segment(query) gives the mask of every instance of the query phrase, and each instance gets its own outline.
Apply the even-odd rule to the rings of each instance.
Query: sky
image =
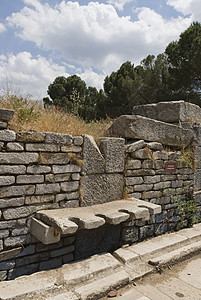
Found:
[[[47,96],[47,89],[57,76],[63,76],[67,77],[75,74],[81,77],[88,86],[94,86],[98,89],[102,88],[105,77],[118,70],[122,63],[130,61],[136,66],[149,54],[156,56],[164,51],[167,45],[174,40],[178,40],[180,34],[188,28],[193,21],[201,22],[201,0],[117,0],[95,1],[81,0],[77,1],[55,0],[0,0],[0,93],[10,92],[37,100]]]

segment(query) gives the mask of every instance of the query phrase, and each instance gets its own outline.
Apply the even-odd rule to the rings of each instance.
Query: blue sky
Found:
[[[128,60],[136,65],[149,54],[156,55],[164,51],[168,43],[179,38],[180,33],[187,29],[193,21],[201,21],[201,0],[116,0],[96,1],[82,0],[78,1],[44,0],[0,0],[0,93],[4,93],[8,88],[13,92],[26,96],[31,95],[33,99],[39,100],[46,96],[48,85],[58,76],[69,76],[75,74],[79,75],[87,84],[101,89],[105,76],[118,69],[122,63]]]

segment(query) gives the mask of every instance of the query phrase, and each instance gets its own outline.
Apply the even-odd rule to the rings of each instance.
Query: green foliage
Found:
[[[176,160],[179,161],[184,162],[186,164],[190,167],[195,170],[196,169],[195,158],[194,150],[190,149],[192,148],[186,148],[184,146],[181,152],[181,156]]]

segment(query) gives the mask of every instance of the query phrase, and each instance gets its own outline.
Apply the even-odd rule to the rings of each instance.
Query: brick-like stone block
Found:
[[[145,147],[146,146],[146,142],[145,144],[144,140],[141,140],[137,141],[127,145],[126,145],[125,149],[126,147],[126,152],[128,153],[132,153]]]
[[[51,244],[59,242],[60,238],[60,233],[54,229],[54,228],[47,225],[39,220],[32,218],[31,222],[30,229],[31,234],[44,244]]]
[[[25,199],[25,204],[29,204],[27,205],[39,203],[50,202],[54,202],[55,198],[55,195],[43,195],[37,196],[33,195],[35,196],[26,196]]]
[[[39,194],[43,195],[46,194],[52,194],[60,192],[60,187],[59,183],[55,183],[51,184],[36,184],[36,189],[35,193],[36,195]]]
[[[99,139],[100,143],[100,149],[105,159],[105,169],[106,173],[110,173],[123,172],[124,170],[124,152],[125,140],[121,138],[109,138],[105,137],[107,138],[101,138]]]
[[[23,131],[19,133],[17,133],[17,137],[16,140],[20,142],[29,142],[31,143],[36,142],[36,143],[40,142],[44,142],[45,140],[45,135],[44,133],[28,131]]]
[[[55,174],[57,175],[51,174],[45,175],[45,181],[48,182],[54,183],[55,182],[59,182],[68,181],[71,175],[70,173],[68,174]]]
[[[135,184],[139,185],[143,183],[144,181],[142,177],[127,177],[126,180],[126,185],[137,185]]]
[[[82,151],[82,147],[73,145],[73,144],[69,145],[65,145],[61,146],[61,151],[63,152],[76,153],[80,153]]]
[[[73,142],[75,146],[81,146],[83,143],[83,137],[81,136],[77,136],[73,137]]]
[[[0,165],[0,174],[25,174],[26,170],[26,166],[21,166],[23,165],[18,166],[2,165]]]
[[[105,172],[105,160],[99,149],[94,140],[92,136],[86,135],[84,135],[83,154],[83,158],[84,162],[83,167],[83,172],[87,174],[100,174]]]
[[[67,144],[71,144],[72,142],[72,137],[71,135],[58,133],[46,132],[45,141],[46,143],[55,144],[60,144],[62,145]]]
[[[7,147],[6,145],[8,151],[23,151],[24,149],[24,147],[22,143],[12,142],[7,143]]]
[[[0,194],[2,198],[17,196],[26,195],[30,195],[34,194],[35,188],[35,186],[33,185],[22,185],[20,186],[16,186],[4,187],[0,188]]]
[[[147,183],[156,183],[160,182],[160,175],[156,175],[154,176],[144,176],[144,182]]]
[[[4,186],[11,185],[14,183],[15,183],[15,177],[13,176],[0,176],[0,186]]]
[[[0,141],[10,142],[15,141],[16,137],[16,133],[13,131],[5,129],[6,130],[0,130]]]
[[[142,165],[141,161],[140,160],[136,160],[132,159],[134,160],[128,159],[126,162],[126,169],[131,169],[135,170],[136,169],[140,169]]]
[[[75,246],[73,245],[69,245],[71,246],[64,247],[60,249],[57,249],[50,251],[50,257],[56,257],[71,253],[72,252],[74,252],[75,248]]]
[[[81,171],[81,167],[77,165],[71,164],[67,165],[53,165],[52,170],[53,174],[66,173],[79,173]]]
[[[16,207],[24,205],[25,199],[25,197],[20,197],[16,198],[4,198],[6,199],[1,198],[0,203],[0,208]]]
[[[28,240],[28,236],[26,235],[21,235],[23,236],[9,237],[8,237],[4,239],[4,243],[5,247],[11,247],[20,246],[24,244],[26,244],[26,243]]]
[[[26,147],[26,151],[32,151],[49,152],[59,152],[60,150],[60,146],[56,144],[52,144],[38,143],[29,143],[31,144],[26,144],[25,147]]]
[[[16,183],[19,184],[24,184],[39,183],[43,183],[44,181],[44,175],[18,175],[17,178]]]
[[[46,165],[51,164],[68,164],[70,162],[70,158],[69,158],[67,153],[40,153],[39,159],[39,163],[42,164]]]
[[[158,198],[162,196],[162,192],[160,191],[145,191],[147,192],[143,192],[142,195],[142,199],[146,199],[144,200],[154,198]]]
[[[7,129],[8,125],[8,123],[4,121],[0,121],[0,129]]]
[[[62,182],[61,185],[61,191],[64,192],[70,192],[75,191],[79,189],[79,181],[71,181],[69,182]]]
[[[51,168],[50,166],[32,165],[34,166],[28,166],[27,169],[27,173],[32,174],[44,174],[49,173],[51,172]]]
[[[58,202],[66,200],[71,200],[78,199],[79,197],[79,192],[77,191],[73,192],[68,192],[70,193],[57,194],[56,197],[56,202]]]
[[[1,107],[0,112],[0,120],[3,121],[10,121],[13,117],[14,115],[14,111],[12,110],[6,109],[2,109]]]
[[[81,180],[81,198],[82,196],[81,206],[89,206],[94,204],[98,204],[112,201],[116,199],[120,199],[122,198],[123,190],[123,175],[117,174],[98,174],[96,175],[92,175],[84,176]]]
[[[23,152],[25,153],[0,153],[0,163],[3,164],[27,164],[34,163],[38,162],[38,157],[40,156],[36,153],[29,153]]]
[[[33,206],[29,206],[27,207],[23,207],[11,208],[4,210],[3,215],[5,219],[5,220],[9,220],[21,218],[30,216],[31,215],[35,212],[36,212],[37,208]]]

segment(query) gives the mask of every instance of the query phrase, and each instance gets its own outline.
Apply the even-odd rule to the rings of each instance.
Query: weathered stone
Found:
[[[151,190],[153,188],[153,184],[143,184],[139,185],[134,185],[134,190],[135,192],[139,192],[142,191],[140,192]]]
[[[30,231],[33,236],[34,236],[44,244],[48,244],[57,243],[60,239],[60,233],[54,229],[54,228],[47,225],[39,220],[32,218],[30,227]]]
[[[166,183],[162,182],[158,182],[160,183],[155,183],[153,189],[156,190],[161,190],[165,188],[167,188],[171,186],[171,182],[164,182]]]
[[[0,141],[4,141],[9,142],[15,141],[16,137],[16,133],[13,131],[5,129],[6,130],[0,130]]]
[[[27,207],[22,207],[12,208],[6,209],[3,213],[3,217],[4,215],[5,220],[15,219],[29,216],[33,214],[35,211],[36,213],[37,208],[33,206],[29,206]]]
[[[169,123],[189,122],[199,122],[201,119],[201,111],[200,107],[194,104],[181,100],[179,101],[175,101],[161,102],[152,104],[148,104],[144,105],[134,106],[133,111],[133,115],[139,115],[153,119]]]
[[[71,144],[72,142],[72,136],[67,134],[56,133],[50,132],[46,132],[45,142],[47,143],[54,144],[60,144],[62,145],[67,144]]]
[[[8,142],[6,148],[7,146],[7,150],[12,151],[23,151],[24,149],[24,148],[23,144],[18,143],[14,142],[16,143],[12,142]]]
[[[52,170],[52,171],[54,174],[63,173],[74,173],[78,172],[78,174],[81,170],[81,167],[77,165],[70,164],[68,165],[53,165]]]
[[[201,190],[201,170],[196,170],[194,178],[194,190],[197,191]]]
[[[38,271],[39,267],[39,264],[37,263],[33,263],[35,264],[31,264],[16,268],[13,268],[15,269],[9,271],[8,274],[8,280],[10,280],[10,281],[16,278],[17,277],[23,276],[25,275],[29,275]]]
[[[127,170],[126,175],[129,176],[143,176],[150,175],[154,175],[156,174],[154,170],[150,169],[141,169],[137,170]]]
[[[42,174],[49,173],[51,171],[51,167],[49,166],[42,166],[38,165],[34,165],[32,166],[28,166],[27,169],[27,173],[34,174]]]
[[[199,147],[197,146],[194,151],[195,153],[195,164],[197,169],[201,169],[201,147]]]
[[[144,140],[140,140],[131,144],[126,145],[126,152],[128,153],[132,153],[136,151],[141,149],[146,146],[146,142],[145,144]]]
[[[151,142],[146,144],[148,148],[150,148],[152,150],[162,150],[163,149],[163,145],[160,143],[155,142]]]
[[[7,271],[0,271],[0,281],[5,281],[7,278]]]
[[[42,195],[38,196],[26,196],[25,199],[25,204],[29,204],[27,205],[39,203],[49,202],[53,202],[55,199],[55,195]]]
[[[43,133],[31,131],[23,131],[19,133],[18,132],[16,140],[20,142],[44,142],[45,140],[45,134]]]
[[[35,248],[36,248],[35,244],[31,244],[33,245],[25,246],[23,247],[21,252],[17,255],[17,257],[21,257],[33,254],[35,253]]]
[[[0,270],[8,270],[12,269],[15,265],[15,261],[13,260],[11,261],[5,262],[1,262],[0,265]]]
[[[70,160],[67,153],[40,153],[39,159],[39,163],[42,164],[46,164],[44,165],[51,164],[68,164]]]
[[[18,175],[17,178],[16,183],[19,184],[23,184],[38,183],[43,183],[44,181],[44,175]]]
[[[70,174],[55,174],[57,175],[51,174],[49,174],[45,176],[45,181],[48,182],[54,183],[55,182],[59,182],[68,181],[70,177]]]
[[[22,246],[20,245],[25,244],[28,238],[28,236],[26,235],[21,235],[23,236],[9,237],[8,237],[4,239],[4,243],[5,247],[9,247]]]
[[[0,186],[4,186],[13,184],[14,182],[15,184],[15,177],[13,176],[0,176]]]
[[[143,149],[142,149],[135,151],[134,156],[139,159],[152,159],[152,153],[150,149],[149,148],[145,148]]]
[[[164,161],[162,160],[157,160],[153,163],[155,163],[155,167],[158,171],[160,169],[164,169]]]
[[[62,265],[62,258],[60,257],[56,257],[58,258],[54,258],[47,261],[42,262],[39,264],[39,268],[40,272],[42,270],[46,270],[58,268]]]
[[[155,183],[160,182],[160,175],[156,175],[154,176],[144,176],[144,182],[147,183]]]
[[[141,139],[146,141],[159,142],[165,145],[174,146],[181,146],[181,145],[185,146],[191,144],[194,139],[194,134],[192,130],[187,130],[175,125],[169,124],[144,117],[140,116],[123,115],[116,119],[112,125],[108,130],[108,133],[112,136],[119,136],[124,138]]]
[[[78,190],[79,186],[79,181],[71,181],[69,182],[62,182],[61,185],[61,191],[64,192],[70,192]]]
[[[146,199],[157,198],[161,197],[162,195],[161,191],[146,191],[148,192],[143,192],[142,195],[142,199]]]
[[[161,175],[161,181],[165,181],[176,180],[177,176],[178,175]]]
[[[163,151],[156,151],[154,152],[153,153],[153,159],[156,160],[168,160],[168,153]]]
[[[94,204],[109,202],[116,199],[120,199],[122,198],[123,188],[123,176],[119,174],[103,174],[101,175],[94,175],[84,176],[81,180],[82,201],[81,205],[86,206]]]
[[[97,174],[104,173],[105,169],[105,160],[99,149],[96,144],[92,136],[86,135],[84,135],[83,155],[84,162],[83,167],[83,172],[87,174]]]
[[[67,200],[78,199],[79,197],[79,192],[77,191],[75,192],[68,193],[62,194],[57,194],[56,197],[56,202],[61,202],[59,201]]]
[[[80,153],[82,151],[82,147],[78,146],[76,146],[72,144],[73,145],[67,145],[61,146],[61,151],[64,152],[76,153]]]
[[[0,208],[16,207],[24,205],[24,201],[25,201],[24,197],[18,197],[20,198],[15,198],[5,199],[1,198],[0,203]]]
[[[0,163],[3,164],[27,164],[34,163],[38,162],[38,157],[40,156],[36,153],[0,153]]]
[[[9,230],[0,230],[0,239],[4,238],[9,236]]]
[[[39,253],[37,254],[21,258],[17,258],[16,261],[16,267],[24,266],[26,265],[30,265],[31,263],[35,263],[40,261],[47,260],[49,258],[49,254],[47,253]]]
[[[142,168],[145,169],[150,169],[155,168],[155,161],[149,160],[144,160],[142,163]]]
[[[137,241],[139,237],[137,236],[139,235],[138,228],[135,226],[131,227],[125,228],[122,230],[122,238],[124,242],[131,242],[133,243]]]
[[[26,167],[21,165],[22,166],[14,166],[4,165],[0,165],[0,174],[25,174],[26,170]]]
[[[0,129],[7,129],[8,125],[8,123],[4,121],[0,121]]]
[[[17,196],[26,195],[30,195],[34,194],[35,188],[35,186],[33,185],[23,185],[21,186],[13,186],[0,188],[0,194],[2,198],[7,197]]]
[[[75,208],[79,207],[79,200],[70,200],[66,201],[61,201],[60,203],[60,207],[65,208]]]
[[[23,235],[28,233],[29,228],[25,226],[21,227],[19,227],[12,230],[11,234],[12,236],[16,236]]]
[[[6,109],[2,109],[1,107],[0,112],[0,120],[3,121],[10,121],[13,117],[14,115],[14,111],[12,110]]]
[[[78,173],[73,173],[71,176],[72,180],[80,180],[80,174]]]
[[[4,241],[0,240],[0,251],[3,250],[3,242]]]
[[[73,142],[75,146],[81,146],[83,143],[83,137],[81,136],[77,136],[73,137]]]
[[[10,228],[14,228],[16,224],[16,220],[12,221],[14,220],[10,221],[1,221],[0,224],[0,229]]]
[[[140,185],[144,181],[142,177],[127,177],[126,180],[126,185],[136,185],[134,184]]]
[[[126,169],[140,169],[141,167],[141,161],[139,160],[132,160],[128,159],[126,163]]]
[[[36,189],[35,193],[36,195],[39,194],[43,195],[46,194],[52,194],[60,192],[60,187],[59,183],[55,183],[51,184],[36,184]]]
[[[50,257],[56,257],[71,253],[72,252],[74,252],[75,248],[75,246],[73,245],[69,245],[71,246],[64,247],[60,249],[57,249],[50,251]]]
[[[26,151],[32,151],[49,152],[59,152],[60,150],[60,146],[56,144],[52,144],[38,143],[29,143],[31,144],[26,144],[25,147],[26,147]]]
[[[105,137],[107,138],[101,138],[99,139],[100,143],[100,149],[105,159],[105,169],[106,173],[124,172],[124,150],[125,140],[121,138],[109,138]]]

